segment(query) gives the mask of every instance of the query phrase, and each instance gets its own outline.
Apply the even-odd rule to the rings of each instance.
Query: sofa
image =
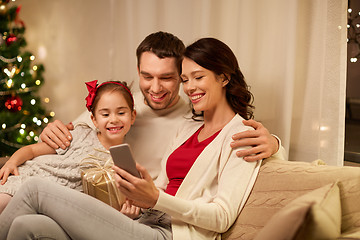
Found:
[[[245,205],[233,226],[221,236],[225,240],[235,239],[239,240],[246,239],[272,240],[287,239],[360,239],[360,168],[348,166],[327,166],[320,160],[309,163],[278,160],[269,158],[263,161],[258,176],[251,193]]]
[[[324,165],[322,161],[318,160],[311,163],[286,161],[269,158],[263,161],[253,189],[245,205],[232,227],[226,232],[222,234],[222,238],[227,240],[234,239],[240,240],[245,239],[267,240],[292,239],[360,239],[360,168],[347,166],[341,167]],[[0,167],[4,163],[6,159],[0,159]]]

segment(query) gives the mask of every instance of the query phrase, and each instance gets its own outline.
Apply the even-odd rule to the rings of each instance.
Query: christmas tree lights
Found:
[[[47,113],[42,105],[49,102],[49,98],[42,102],[37,92],[44,82],[43,74],[44,70],[44,65],[35,63],[36,57],[28,51],[24,50],[26,43],[24,36],[25,28],[25,24],[19,17],[20,6],[9,6],[9,0],[1,0],[0,7],[0,104],[0,156],[8,156],[22,146],[38,142],[38,137],[46,123],[54,116],[53,112]]]

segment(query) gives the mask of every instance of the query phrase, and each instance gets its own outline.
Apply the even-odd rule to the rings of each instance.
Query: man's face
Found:
[[[155,110],[159,110],[168,108],[176,104],[179,99],[179,95],[180,79],[178,71],[175,62],[175,58],[158,58],[154,53],[150,52],[145,52],[141,55],[138,69],[139,77],[139,85],[148,106]]]

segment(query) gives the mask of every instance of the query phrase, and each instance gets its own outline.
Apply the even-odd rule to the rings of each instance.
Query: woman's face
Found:
[[[188,95],[190,100],[192,103],[194,110],[198,112],[203,111],[213,111],[223,103],[226,102],[226,91],[224,87],[227,83],[227,80],[211,71],[202,67],[192,60],[188,58],[184,58],[182,65],[182,72],[181,77],[182,79],[184,92]]]

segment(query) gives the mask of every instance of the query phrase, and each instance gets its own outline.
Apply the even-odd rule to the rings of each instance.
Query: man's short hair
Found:
[[[176,61],[176,66],[180,75],[181,73],[181,67],[183,56],[185,50],[185,46],[183,42],[177,37],[170,33],[159,31],[149,35],[141,42],[136,51],[137,59],[137,66],[140,67],[140,60],[142,53],[147,52],[151,52],[155,54],[158,58],[174,57]]]

